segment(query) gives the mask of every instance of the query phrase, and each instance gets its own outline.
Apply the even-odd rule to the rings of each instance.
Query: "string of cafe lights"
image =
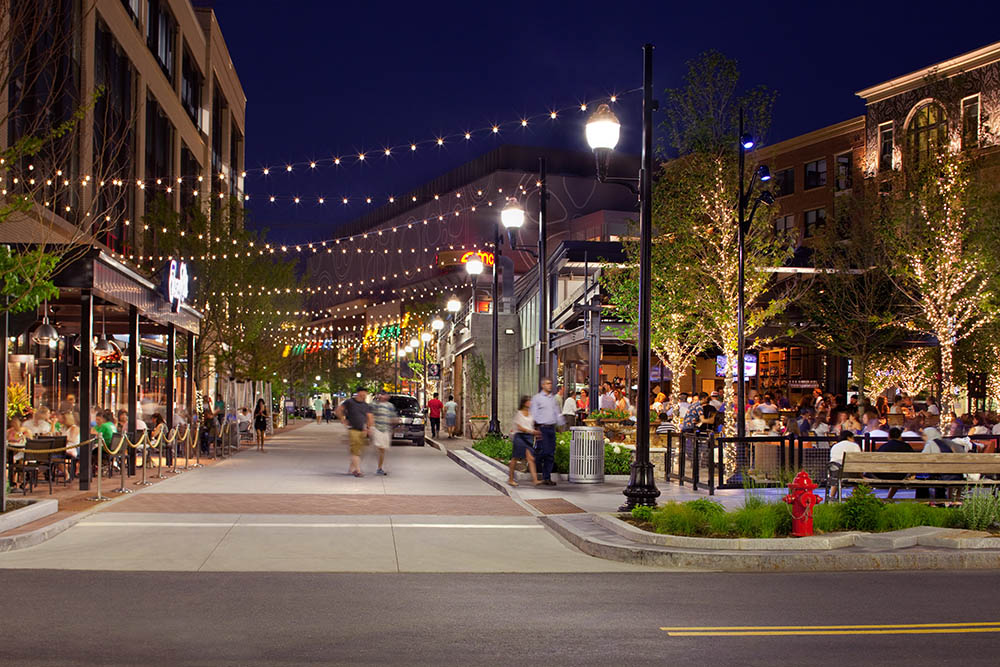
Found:
[[[376,159],[388,160],[400,154],[415,154],[424,146],[443,148],[455,141],[468,142],[480,136],[496,136],[510,129],[526,129],[541,121],[557,121],[575,111],[583,113],[602,103],[614,104],[625,96],[638,92],[642,88],[634,88],[625,91],[559,108],[523,116],[515,120],[494,123],[476,128],[441,135],[426,139],[384,146],[377,150],[362,150],[355,153],[336,155],[326,158],[288,162],[278,167],[266,166],[241,170],[238,177],[245,179],[249,176],[269,176],[272,172],[288,174],[314,172],[323,167],[336,167],[369,164]],[[26,173],[12,178],[14,186],[22,182],[33,185],[44,183],[47,188],[71,187],[77,185],[82,188],[127,187],[170,194],[189,186],[191,196],[202,196],[196,184],[204,184],[205,176],[201,174],[190,176],[165,175],[153,176],[142,179],[111,177],[96,180],[93,175],[84,175],[70,179],[63,169],[56,169],[54,174],[42,176],[30,162]],[[388,194],[380,199],[372,195],[360,197],[340,197],[340,202],[362,201],[367,204],[396,199],[395,195]],[[222,200],[235,195],[231,186],[229,191],[212,191],[207,196]],[[273,195],[275,203],[282,200],[301,204],[305,199],[298,196]],[[211,178],[224,185],[234,177],[225,171],[219,171]],[[5,180],[0,176],[0,194],[7,195]],[[251,198],[249,193],[242,193],[242,199],[248,202]],[[46,200],[43,205],[49,209],[55,202]],[[66,212],[74,210],[67,204],[61,208]],[[7,163],[0,157],[0,168]],[[58,195],[53,192],[52,199]]]

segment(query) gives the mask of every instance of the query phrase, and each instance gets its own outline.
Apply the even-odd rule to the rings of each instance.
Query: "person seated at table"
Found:
[[[97,424],[93,430],[92,435],[99,436],[103,439],[106,446],[110,448],[113,437],[118,431],[115,425],[113,414],[109,411],[103,410],[99,410],[96,415],[96,420]]]
[[[764,394],[763,402],[757,406],[763,414],[776,414],[778,411],[778,407],[774,403],[774,398],[770,393]]]
[[[829,419],[826,411],[821,411],[816,417],[812,425],[812,432],[817,436],[826,436],[830,431]]]
[[[792,435],[797,436],[801,435],[799,428],[799,421],[793,417],[789,416],[782,417],[782,425],[779,430],[781,435]]]
[[[237,414],[236,419],[238,427],[245,423],[250,425],[251,419],[248,407],[243,407]]]
[[[40,406],[35,412],[31,419],[24,423],[24,427],[32,437],[37,437],[43,435],[47,435],[51,433],[53,429],[50,419],[50,410],[45,406]]]
[[[678,431],[677,426],[671,420],[670,416],[665,412],[660,412],[658,418],[659,422],[656,428],[655,433],[659,435],[662,435]]]
[[[747,430],[752,433],[762,433],[768,431],[768,425],[763,416],[762,405],[758,405],[752,409],[751,418],[747,423]]]
[[[20,418],[18,417],[13,417],[9,419],[8,427],[6,433],[6,440],[8,444],[22,443],[26,437],[30,437],[30,433],[24,426]]]

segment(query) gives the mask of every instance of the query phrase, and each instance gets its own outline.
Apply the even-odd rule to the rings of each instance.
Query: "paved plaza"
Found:
[[[363,465],[367,475],[361,479],[346,474],[348,463],[345,432],[340,424],[311,424],[269,440],[265,454],[251,449],[209,467],[188,471],[95,512],[71,528],[41,545],[0,554],[0,568],[249,572],[254,571],[318,572],[582,572],[629,571],[637,568],[584,555],[558,538],[538,521],[535,510],[504,495],[432,447],[393,447],[386,462],[388,476],[376,476],[374,452],[368,452]]]

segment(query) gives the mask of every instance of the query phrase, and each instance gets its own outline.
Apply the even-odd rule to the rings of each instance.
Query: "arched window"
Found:
[[[947,122],[943,108],[938,103],[930,102],[918,108],[912,117],[907,132],[907,153],[911,167],[917,167],[929,157],[934,155],[946,146],[947,138]]]

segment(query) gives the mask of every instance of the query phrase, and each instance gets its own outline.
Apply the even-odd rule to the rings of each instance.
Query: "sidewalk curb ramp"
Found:
[[[801,538],[781,538],[773,540],[753,540],[698,538],[660,535],[644,531],[609,514],[542,515],[541,521],[577,548],[590,555],[626,563],[666,568],[734,572],[820,572],[866,570],[971,570],[1000,568],[1000,538],[988,537],[985,533],[928,527],[875,535],[852,533],[818,537],[812,543],[800,544]],[[757,543],[767,541],[770,548],[761,549]]]

